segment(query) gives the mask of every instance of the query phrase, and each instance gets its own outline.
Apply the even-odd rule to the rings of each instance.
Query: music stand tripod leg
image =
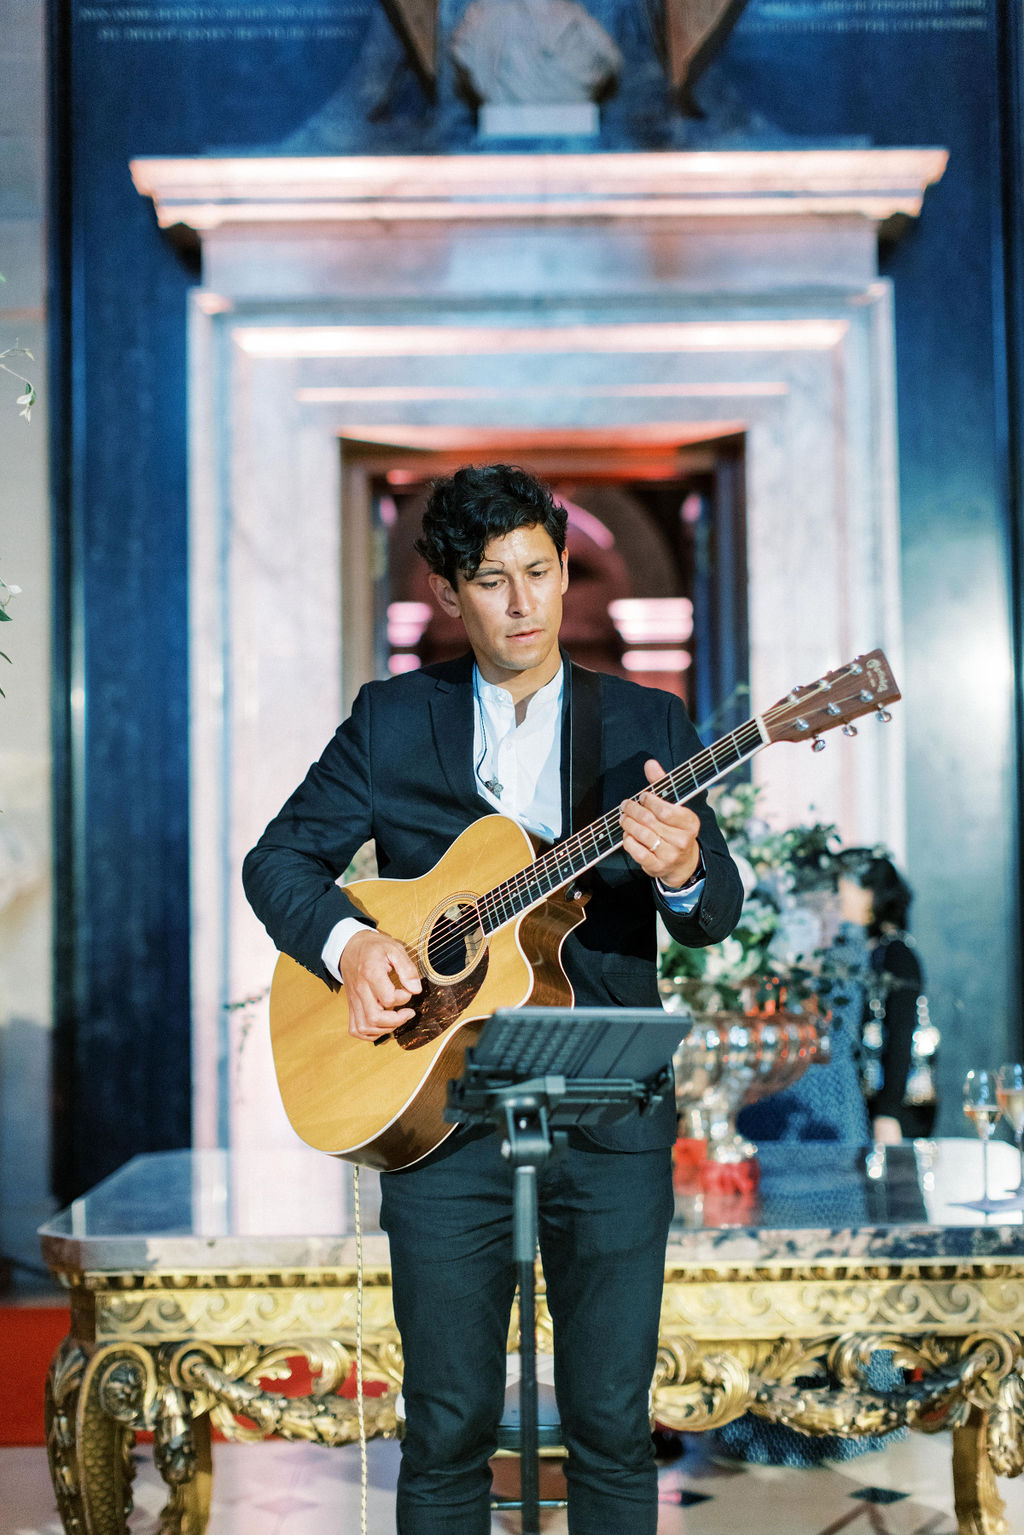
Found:
[[[507,1137],[502,1150],[514,1167],[513,1244],[520,1294],[520,1486],[522,1535],[540,1535],[539,1514],[539,1442],[536,1361],[536,1331],[535,1263],[538,1233],[537,1167],[547,1159],[552,1147],[543,1107],[530,1113],[509,1104],[506,1115]]]

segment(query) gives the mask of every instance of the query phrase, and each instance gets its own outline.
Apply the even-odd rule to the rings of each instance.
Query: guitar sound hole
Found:
[[[482,949],[484,940],[474,904],[470,902],[458,902],[451,905],[438,915],[431,928],[426,947],[426,957],[429,970],[440,979],[453,979],[464,974],[475,965]]]

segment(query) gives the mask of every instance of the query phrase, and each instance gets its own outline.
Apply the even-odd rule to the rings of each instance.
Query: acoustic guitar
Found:
[[[449,1081],[462,1075],[464,1054],[494,1010],[522,1006],[572,1006],[574,994],[559,961],[564,938],[586,915],[573,881],[622,845],[617,807],[539,856],[529,834],[507,816],[488,814],[468,827],[430,871],[416,879],[366,879],[345,886],[347,897],[381,929],[402,942],[416,963],[423,985],[411,1020],[372,1044],[349,1036],[346,997],[286,955],[278,958],[271,991],[270,1022],[276,1075],[287,1115],[301,1139],[329,1154],[383,1170],[397,1170],[421,1160],[455,1130],[442,1119]],[[852,721],[871,712],[888,721],[887,706],[901,697],[884,654],[877,649],[793,692],[665,775],[651,787],[666,800],[684,803],[771,743],[808,741],[822,749],[822,733],[841,725],[847,735],[857,734]]]

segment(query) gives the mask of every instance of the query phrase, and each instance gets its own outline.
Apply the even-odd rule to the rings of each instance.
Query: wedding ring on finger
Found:
[[[651,848],[651,853],[655,852],[660,845],[662,839],[658,836],[655,840]]]

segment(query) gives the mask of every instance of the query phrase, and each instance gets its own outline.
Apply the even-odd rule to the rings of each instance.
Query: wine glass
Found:
[[[973,1069],[966,1074],[963,1086],[963,1101],[964,1113],[973,1124],[982,1141],[983,1153],[983,1204],[988,1204],[988,1147],[994,1126],[1001,1112],[997,1096],[996,1075],[985,1069]]]
[[[1011,1126],[1020,1162],[1020,1182],[1014,1193],[1018,1196],[1024,1196],[1024,1063],[1006,1063],[1000,1067],[997,1076],[997,1100],[1003,1115]]]

